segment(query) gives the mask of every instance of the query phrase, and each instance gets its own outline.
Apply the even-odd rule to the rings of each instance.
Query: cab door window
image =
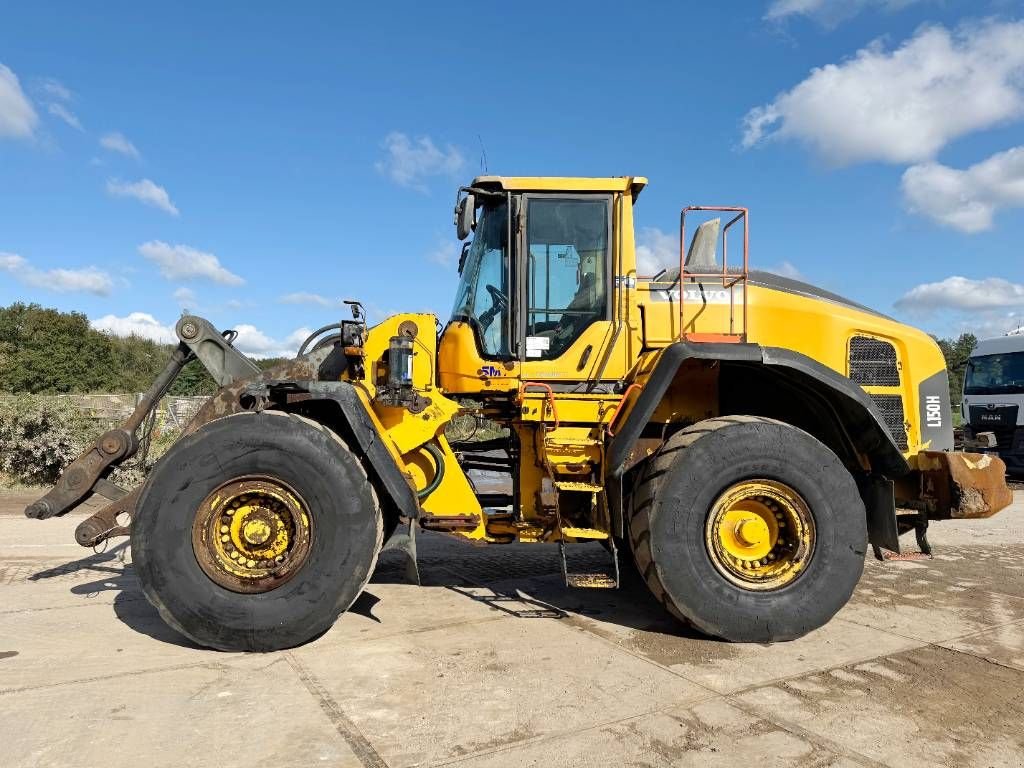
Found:
[[[609,199],[603,196],[591,199],[535,197],[528,201],[526,235],[527,249],[525,359],[553,359],[565,352],[590,324],[607,317],[609,216]]]

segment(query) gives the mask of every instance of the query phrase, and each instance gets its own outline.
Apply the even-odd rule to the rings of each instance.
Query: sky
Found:
[[[184,309],[239,331],[238,347],[255,356],[292,355],[307,330],[349,316],[342,299],[361,299],[374,322],[398,311],[432,311],[446,319],[454,295],[458,247],[451,219],[456,190],[481,172],[509,175],[648,176],[636,213],[639,252],[645,265],[669,263],[675,254],[679,208],[689,204],[750,206],[751,265],[807,280],[939,335],[1005,333],[1024,319],[1024,1],[993,0],[751,0],[739,3],[525,2],[514,6],[387,3],[21,3],[0,10],[0,303],[22,301],[82,312],[101,330],[174,341],[173,324]]]

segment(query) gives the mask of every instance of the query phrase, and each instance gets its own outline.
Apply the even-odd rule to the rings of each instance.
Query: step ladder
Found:
[[[560,512],[559,500],[562,493],[590,493],[592,509],[596,508],[598,495],[604,492],[603,486],[587,482],[551,479],[556,490],[555,499],[555,510],[559,536],[559,553],[561,570],[566,587],[579,588],[617,588],[620,584],[618,554],[614,538],[606,532],[592,528],[586,528],[563,524]],[[606,573],[596,572],[570,572],[567,561],[565,537],[595,541],[603,540],[608,542],[613,564],[613,576]]]

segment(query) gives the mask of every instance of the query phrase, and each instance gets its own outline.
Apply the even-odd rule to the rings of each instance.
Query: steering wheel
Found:
[[[501,291],[493,285],[486,283],[485,287],[492,299],[493,308],[499,313],[501,313],[507,310],[509,306],[509,301],[507,296]]]
[[[481,314],[478,320],[483,331],[486,331],[496,317],[507,310],[509,306],[508,297],[496,287],[490,284],[486,284],[485,287],[491,297],[492,302],[492,306],[487,310]]]

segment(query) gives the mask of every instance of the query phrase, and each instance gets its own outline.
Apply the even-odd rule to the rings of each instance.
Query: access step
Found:
[[[561,563],[561,568],[564,580],[566,586],[574,588],[596,588],[601,589],[618,587],[620,583],[620,576],[617,549],[613,538],[608,538],[610,555],[612,559],[613,575],[606,573],[593,573],[569,572],[566,557],[566,544],[563,539],[559,541],[559,547]],[[572,529],[563,529],[564,533]]]
[[[605,488],[601,485],[591,483],[575,481],[556,480],[552,483],[559,491],[572,492],[579,492],[600,493]]]
[[[608,575],[603,573],[572,573],[566,575],[566,585],[573,588],[590,588],[613,589],[619,587],[615,579]]]
[[[572,527],[563,526],[559,529],[562,535],[568,537],[577,539],[602,540],[610,538],[607,532],[592,528]]]

